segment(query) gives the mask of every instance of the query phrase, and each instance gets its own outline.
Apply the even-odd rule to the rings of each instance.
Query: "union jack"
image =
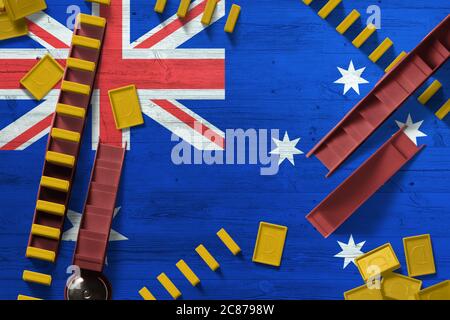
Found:
[[[96,148],[99,138],[104,142],[130,147],[130,129],[116,130],[109,102],[107,90],[134,83],[137,87],[143,113],[198,149],[205,150],[220,150],[224,148],[224,133],[213,125],[176,100],[223,100],[225,96],[225,49],[184,49],[178,47],[207,28],[200,21],[207,0],[196,0],[192,2],[186,17],[181,20],[175,15],[170,17],[134,41],[130,41],[130,0],[113,0],[111,6],[102,6],[92,3],[92,14],[107,18],[108,23],[98,75],[98,79],[92,96],[92,149]],[[0,100],[24,100],[33,99],[26,89],[20,88],[19,79],[35,64],[37,59],[49,53],[64,65],[68,55],[72,34],[71,30],[44,12],[40,12],[28,17],[29,36],[45,48],[20,49],[0,48],[0,70],[5,71],[0,80]],[[57,88],[50,91],[41,103],[5,127],[0,130],[0,150],[23,150],[48,133],[59,92]],[[216,22],[225,15],[225,0],[221,0],[218,4],[212,22]]]

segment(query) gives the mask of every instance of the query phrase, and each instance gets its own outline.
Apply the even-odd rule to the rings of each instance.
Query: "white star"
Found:
[[[344,262],[343,269],[345,269],[352,261],[354,265],[355,264],[354,259],[363,254],[362,250],[361,249],[365,243],[365,241],[355,244],[354,240],[352,235],[351,234],[349,240],[347,244],[337,241],[342,250],[342,251],[335,255],[334,257],[343,258],[344,258]]]
[[[410,139],[412,141],[417,145],[417,137],[426,137],[427,135],[421,131],[419,129],[423,122],[423,120],[415,123],[413,123],[410,113],[408,115],[406,123],[402,123],[402,122],[396,120],[397,125],[401,128],[405,126],[406,124],[406,129],[405,127],[404,132]]]
[[[345,95],[348,91],[348,90],[353,89],[358,95],[360,94],[359,89],[359,84],[364,84],[369,83],[368,81],[361,77],[361,76],[365,69],[365,67],[357,70],[355,70],[355,68],[352,61],[351,61],[347,70],[337,67],[342,76],[342,77],[333,83],[344,84],[344,90],[343,94]]]
[[[287,132],[286,131],[282,141],[275,138],[272,138],[277,147],[274,150],[270,151],[270,154],[277,154],[279,155],[278,164],[281,164],[286,158],[290,161],[292,165],[295,165],[293,155],[298,154],[303,154],[303,152],[295,147],[298,142],[299,142],[300,138],[294,139],[295,140],[290,140]]]
[[[73,227],[63,233],[62,238],[63,241],[77,241],[78,231],[79,231],[82,214],[68,209],[67,216],[69,220]],[[109,241],[122,241],[129,239],[111,228],[109,239]],[[119,207],[114,210],[113,218],[115,218],[119,211],[121,207]]]

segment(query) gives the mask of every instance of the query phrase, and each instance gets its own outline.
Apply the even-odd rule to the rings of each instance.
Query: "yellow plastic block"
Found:
[[[64,91],[71,92],[79,94],[88,95],[90,94],[90,86],[70,81],[64,80],[63,79],[61,86],[61,90]]]
[[[49,275],[42,273],[35,272],[27,270],[24,270],[23,273],[22,278],[24,281],[36,283],[49,286],[51,285],[52,279],[51,275]]]
[[[5,11],[4,1],[2,0],[0,0],[0,12]]]
[[[161,273],[157,278],[158,280],[168,292],[171,295],[173,299],[176,299],[180,297],[181,295],[181,293],[171,280],[168,277],[165,273]]]
[[[71,69],[81,70],[86,71],[92,72],[95,71],[95,63],[90,61],[80,59],[69,57],[66,61],[66,66]]]
[[[217,233],[217,235],[222,241],[225,245],[233,254],[234,255],[236,255],[241,252],[241,250],[240,248],[237,244],[232,238],[226,231],[226,230],[222,228]]]
[[[41,100],[60,80],[63,76],[64,70],[57,61],[47,54],[19,81],[37,100]]]
[[[341,34],[344,34],[356,21],[360,16],[360,14],[357,10],[353,9],[347,16],[336,28],[336,31]]]
[[[254,262],[276,266],[280,266],[283,251],[288,228],[284,226],[263,222],[260,222],[259,228],[252,260]]]
[[[60,230],[57,228],[50,227],[42,225],[36,224],[32,224],[31,234],[34,235],[48,238],[50,239],[59,240],[60,236]]]
[[[42,300],[42,299],[29,296],[19,294],[17,298],[17,300]]]
[[[366,284],[348,291],[344,292],[344,296],[345,300],[384,300],[382,294],[381,289],[373,288],[368,288]]]
[[[55,261],[55,252],[43,249],[32,247],[28,247],[26,251],[26,257],[29,258],[33,258],[46,261],[53,262]]]
[[[167,0],[157,0],[155,5],[154,7],[154,11],[158,13],[163,13],[167,2]]]
[[[65,206],[61,204],[56,203],[42,200],[38,200],[37,203],[36,208],[37,210],[45,212],[56,215],[63,216],[65,212]]]
[[[436,272],[432,248],[430,234],[425,234],[421,235],[403,238],[403,242],[407,266],[409,276],[414,277],[424,275],[433,274]]]
[[[238,18],[240,14],[241,7],[235,4],[233,4],[230,10],[224,29],[224,31],[228,33],[232,33],[234,31]]]
[[[79,14],[77,18],[78,18],[78,20],[81,24],[85,24],[94,26],[104,28],[106,24],[106,19],[102,17],[85,14]],[[109,4],[110,0],[107,0],[109,6]],[[92,2],[98,2],[96,1],[89,1]],[[88,1],[90,0],[86,0]]]
[[[369,55],[369,59],[373,62],[376,63],[386,52],[393,44],[392,40],[388,38],[387,38]]]
[[[444,281],[424,289],[417,294],[417,298],[420,300],[450,300],[450,280],[445,280],[447,281]]]
[[[206,6],[205,7],[204,12],[201,19],[201,23],[205,25],[209,25],[211,22],[218,0],[207,0]]]
[[[178,6],[177,16],[181,18],[184,18],[187,14],[191,1],[192,0],[181,0],[180,3],[179,8]]]
[[[139,293],[144,300],[156,300],[156,299],[150,291],[145,287],[143,287],[143,288],[139,290]]]
[[[135,85],[131,85],[111,90],[108,93],[111,105],[116,126],[117,129],[121,129],[143,124],[144,121],[142,115],[139,99]]]
[[[313,0],[303,0],[303,3],[307,5],[310,5],[311,4]]]
[[[84,1],[96,3],[100,4],[107,5],[109,6],[111,2],[111,0],[86,0]]]
[[[390,243],[387,243],[364,254],[356,258],[355,262],[364,280],[367,281],[368,279],[377,275],[382,275],[389,272],[400,268],[400,264]]]
[[[55,139],[65,140],[67,141],[74,142],[78,143],[80,140],[80,134],[77,132],[72,131],[58,128],[53,128],[51,132],[51,137]]]
[[[342,1],[343,0],[330,0],[319,10],[318,14],[322,19],[326,19],[329,15]]]
[[[70,184],[69,181],[52,177],[44,176],[42,176],[41,180],[40,185],[44,187],[60,191],[67,192],[69,189]]]
[[[438,80],[434,80],[418,98],[418,100],[421,104],[425,105],[436,93],[442,86],[442,85]]]
[[[40,11],[46,9],[47,7],[45,0],[4,0],[6,11],[11,19],[14,21],[25,17]]]
[[[382,286],[382,290],[383,296],[389,299],[398,300],[416,300],[416,294],[420,291],[422,284],[421,280],[416,279],[395,273],[389,273],[383,277]]]
[[[184,260],[179,260],[176,264],[177,267],[180,271],[187,279],[191,284],[192,286],[196,286],[199,282],[200,284],[200,280],[197,276],[192,270],[186,263]]]
[[[83,119],[85,116],[85,109],[83,108],[73,106],[65,104],[58,103],[56,107],[56,113],[61,115],[73,117]]]
[[[60,153],[51,151],[48,151],[46,155],[46,161],[63,166],[69,167],[73,167],[75,162],[75,157],[70,155]]]
[[[216,271],[220,266],[216,259],[212,256],[206,248],[201,244],[195,250],[212,271]]]
[[[370,24],[366,26],[366,27],[352,42],[352,43],[356,48],[360,48],[369,38],[376,30],[376,27],[372,24]]]
[[[26,21],[23,19],[16,21],[11,21],[7,14],[3,12],[0,12],[0,40],[3,40],[17,37],[27,35],[28,33],[28,27]]]
[[[88,37],[76,35],[73,35],[72,40],[72,44],[75,46],[80,46],[92,49],[96,49],[97,50],[99,49],[101,44],[100,40]]]
[[[447,115],[450,111],[450,99],[448,99],[445,104],[441,107],[440,108],[435,114],[440,120],[443,120]]]
[[[407,54],[405,51],[402,51],[391,63],[385,70],[386,74],[388,72],[396,66]]]

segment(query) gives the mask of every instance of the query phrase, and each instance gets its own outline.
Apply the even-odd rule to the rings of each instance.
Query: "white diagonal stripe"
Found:
[[[49,33],[50,33],[56,38],[70,47],[71,43],[72,35],[73,32],[65,26],[53,18],[42,11],[41,11],[27,17],[27,19],[34,23]]]

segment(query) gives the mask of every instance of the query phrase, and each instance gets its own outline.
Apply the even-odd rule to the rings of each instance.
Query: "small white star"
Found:
[[[275,144],[276,144],[276,148],[274,150],[270,151],[270,154],[277,154],[279,155],[278,164],[280,164],[286,159],[288,159],[291,164],[295,166],[294,159],[294,155],[297,154],[302,154],[304,153],[300,150],[296,148],[297,143],[299,142],[300,138],[294,139],[295,140],[290,140],[287,132],[286,131],[282,141],[275,138],[272,138]]]
[[[63,241],[76,241],[77,239],[79,229],[82,216],[82,214],[68,209],[67,216],[73,227],[63,233],[62,238]],[[124,236],[115,230],[111,229],[109,239],[109,241],[121,241],[128,240],[128,238]],[[114,219],[118,213],[121,207],[117,207],[114,211],[113,218]]]
[[[369,83],[368,81],[361,77],[361,76],[365,69],[365,67],[357,70],[356,71],[352,61],[351,60],[349,65],[348,70],[343,69],[339,67],[337,67],[342,76],[342,77],[334,82],[335,83],[340,84],[344,84],[344,89],[343,93],[344,95],[351,89],[353,89],[358,95],[360,94],[359,89],[359,84],[365,84]]]
[[[354,259],[363,254],[362,250],[361,249],[365,243],[365,241],[355,244],[354,240],[352,235],[351,234],[349,240],[347,244],[337,241],[342,250],[342,251],[335,255],[334,257],[343,258],[344,258],[344,262],[343,269],[345,269],[350,263],[351,261],[354,265],[355,263]]]
[[[404,132],[410,139],[412,141],[417,145],[417,137],[426,137],[427,135],[421,131],[419,129],[423,122],[423,120],[415,123],[413,123],[412,119],[410,114],[408,114],[407,121],[404,123],[401,122],[396,120],[397,125],[401,128],[405,126],[406,124],[406,129],[405,127]]]

